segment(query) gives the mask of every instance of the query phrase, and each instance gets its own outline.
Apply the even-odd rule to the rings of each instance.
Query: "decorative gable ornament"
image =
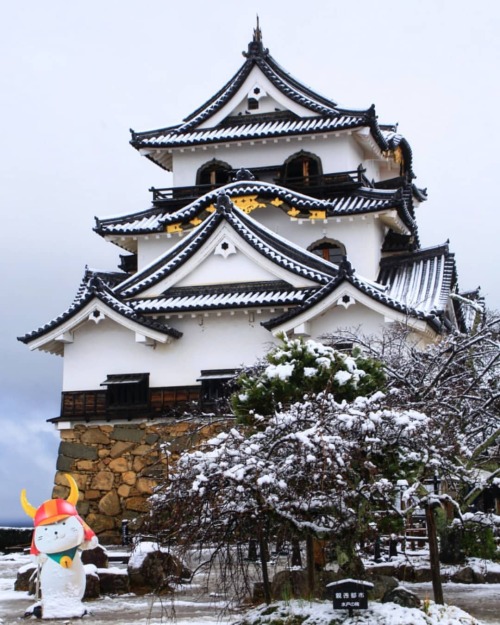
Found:
[[[214,251],[214,255],[219,255],[226,259],[232,254],[236,254],[237,251],[235,246],[229,239],[225,238],[216,246]]]

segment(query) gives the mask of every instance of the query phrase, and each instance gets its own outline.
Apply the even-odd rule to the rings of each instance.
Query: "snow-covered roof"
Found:
[[[300,316],[310,318],[337,304],[335,297],[342,285],[348,285],[351,295],[378,309],[425,322],[438,333],[451,326],[447,316],[450,298],[457,282],[454,258],[445,245],[382,259],[377,282],[370,281],[357,274],[347,260],[337,266],[295,245],[262,225],[235,205],[239,194],[249,193],[246,183],[232,183],[223,189],[232,191],[232,199],[224,192],[215,192],[200,205],[196,202],[179,211],[175,217],[188,221],[211,200],[212,212],[173,247],[149,265],[131,276],[122,273],[102,274],[88,271],[71,307],[56,319],[19,340],[29,344],[61,327],[95,298],[123,317],[144,327],[178,339],[182,335],[177,330],[152,319],[150,315],[230,309],[268,307],[282,312],[262,324],[269,330],[281,329]],[[271,266],[276,266],[276,278],[261,283],[222,284],[182,287],[176,286],[178,271],[206,245],[215,245],[223,227],[228,228],[255,252],[264,257]],[[401,202],[392,191],[370,190],[374,195],[364,201]],[[253,182],[247,184],[255,190],[272,188],[273,194],[290,192],[274,185]],[[290,193],[296,206],[308,207],[313,200],[299,194]],[[459,325],[465,325],[460,314],[461,303],[455,303]],[[52,341],[50,351],[56,350]],[[159,294],[153,292],[156,285]],[[298,276],[294,283],[292,276]]]
[[[445,311],[448,304],[450,294],[456,282],[456,271],[454,255],[449,252],[448,245],[435,247],[417,251],[407,255],[384,258],[381,262],[378,282],[387,286],[387,293],[388,297],[407,305],[412,309],[428,314],[439,314]]]
[[[30,344],[45,336],[49,337],[46,345],[41,344],[36,346],[59,355],[63,352],[64,339],[57,336],[52,336],[55,330],[66,325],[68,329],[73,329],[72,321],[78,324],[88,320],[99,322],[104,311],[115,313],[115,318],[122,318],[128,321],[130,327],[142,328],[145,333],[153,332],[155,336],[159,334],[178,339],[183,333],[165,324],[145,316],[138,312],[126,301],[117,297],[112,291],[112,286],[116,284],[124,274],[95,272],[87,269],[81,283],[75,298],[69,308],[60,315],[38,329],[18,338],[23,343]],[[92,306],[93,302],[99,306]],[[84,317],[80,316],[83,311]]]
[[[115,293],[125,297],[136,297],[177,270],[197,251],[204,245],[219,226],[225,222],[246,242],[255,250],[274,263],[292,273],[319,284],[326,284],[336,272],[336,267],[313,254],[299,248],[256,222],[236,207],[224,193],[217,196],[216,209],[200,226],[153,263],[129,278],[115,288]]]
[[[338,115],[316,116],[303,119],[290,115],[286,118],[268,115],[252,119],[253,115],[242,119],[235,118],[233,123],[207,129],[183,130],[183,126],[173,127],[147,133],[135,134],[132,144],[136,147],[143,149],[150,147],[185,147],[215,143],[223,141],[250,140],[310,134],[352,129],[368,125],[369,117],[365,114],[336,114]]]
[[[167,150],[178,148],[224,142],[273,138],[367,128],[381,151],[392,150],[400,144],[405,154],[407,171],[411,171],[411,150],[403,138],[392,130],[379,126],[374,106],[360,110],[339,107],[335,102],[317,93],[293,77],[276,62],[263,45],[260,33],[248,46],[243,65],[219,91],[190,115],[180,124],[149,131],[137,132],[131,131],[131,144],[162,168],[171,169],[173,160]],[[216,116],[238,93],[254,68],[258,69],[266,80],[289,102],[299,106],[302,113],[289,109],[263,113],[251,109],[219,120]]]
[[[416,231],[416,225],[408,206],[409,198],[405,198],[402,189],[380,189],[361,186],[336,192],[326,199],[315,198],[286,188],[276,184],[258,181],[235,181],[207,193],[172,213],[168,201],[146,210],[127,215],[96,220],[95,231],[102,236],[111,235],[131,235],[161,233],[169,230],[176,231],[191,229],[212,214],[217,197],[222,193],[228,195],[235,204],[241,206],[245,212],[251,212],[256,207],[275,206],[287,213],[291,218],[302,219],[321,219],[381,212],[394,210],[404,226],[411,232]],[[247,204],[246,196],[251,196],[251,202]]]
[[[254,283],[196,287],[175,288],[171,289],[162,297],[147,298],[133,300],[132,305],[137,312],[144,313],[172,313],[188,311],[232,309],[255,307],[280,307],[301,304],[313,289],[309,288],[291,288],[288,284],[277,281],[258,284]]]
[[[451,290],[454,285],[456,276],[453,255],[448,253],[446,245],[416,253],[415,263],[411,263],[410,256],[406,259],[395,258],[387,259],[387,267],[382,268],[377,283],[370,282],[356,274],[348,261],[342,263],[336,276],[327,284],[311,293],[300,305],[262,324],[266,329],[273,330],[305,313],[315,317],[314,310],[321,307],[336,292],[343,283],[348,283],[352,288],[353,292],[357,292],[399,314],[426,322],[437,332],[441,332],[450,325],[445,316]]]
[[[480,286],[477,289],[458,293],[456,292],[451,295],[455,310],[461,329],[469,333],[484,316],[486,307],[484,298],[481,294]]]

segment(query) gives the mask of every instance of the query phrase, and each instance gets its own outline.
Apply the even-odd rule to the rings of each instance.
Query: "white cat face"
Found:
[[[56,553],[79,546],[84,541],[84,531],[83,527],[76,517],[69,517],[61,521],[52,524],[44,525],[40,525],[35,528],[34,538],[35,546],[40,552],[49,554]]]

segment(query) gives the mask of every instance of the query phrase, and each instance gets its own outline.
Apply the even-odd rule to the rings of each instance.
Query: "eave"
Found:
[[[214,212],[214,204],[221,194],[227,194],[233,203],[247,214],[266,206],[278,207],[288,214],[290,218],[315,220],[367,214],[379,214],[388,226],[403,234],[411,233],[416,228],[414,221],[405,204],[405,199],[400,189],[381,190],[359,186],[348,192],[344,191],[332,192],[329,198],[323,199],[312,197],[276,184],[257,181],[236,181],[211,191],[174,212],[168,211],[168,203],[163,211],[157,206],[135,214],[114,218],[96,219],[95,231],[102,236],[114,236],[113,242],[121,246],[119,241],[123,239],[122,246],[132,252],[136,246],[132,243],[126,243],[124,237],[132,237],[140,235],[182,232],[193,229]]]
[[[83,308],[61,323],[34,339],[26,342],[30,350],[39,350],[58,355],[64,355],[64,345],[73,342],[75,333],[82,325],[92,322],[98,324],[106,318],[135,333],[135,342],[144,343],[148,341],[166,344],[171,342],[172,335],[157,331],[142,324],[132,320],[120,314],[95,297],[83,307]]]
[[[347,309],[352,305],[359,304],[379,314],[385,322],[395,322],[402,323],[418,333],[433,339],[438,335],[437,329],[430,324],[425,318],[414,315],[410,310],[403,312],[379,301],[358,289],[355,285],[347,281],[343,281],[330,293],[314,305],[305,309],[303,312],[293,313],[281,322],[273,321],[263,324],[268,329],[276,336],[282,333],[286,334],[296,331],[296,329],[306,325],[314,319],[323,315],[328,311],[338,306],[342,306]]]
[[[233,205],[226,194],[220,194],[213,213],[199,227],[192,231],[176,245],[160,258],[137,274],[133,275],[115,288],[115,292],[123,297],[137,297],[148,292],[156,284],[169,278],[172,284],[178,279],[173,274],[183,275],[195,266],[199,260],[193,258],[204,248],[203,254],[208,254],[207,245],[208,239],[213,239],[211,248],[216,245],[218,238],[224,237],[223,228],[230,228],[246,247],[246,252],[258,262],[258,257],[264,257],[266,264],[270,262],[276,267],[274,272],[278,279],[286,279],[296,286],[327,283],[336,272],[336,267],[311,253],[298,248],[250,218]],[[165,288],[171,283],[166,281]]]

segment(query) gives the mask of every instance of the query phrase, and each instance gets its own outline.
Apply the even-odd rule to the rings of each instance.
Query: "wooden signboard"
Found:
[[[333,609],[348,609],[351,617],[354,609],[368,609],[368,590],[373,588],[373,584],[361,580],[345,579],[328,584],[327,587],[329,589],[333,599]]]

